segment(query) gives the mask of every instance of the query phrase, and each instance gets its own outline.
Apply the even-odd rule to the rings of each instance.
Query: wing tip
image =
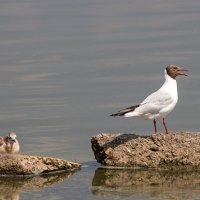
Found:
[[[125,114],[119,113],[113,113],[115,114],[111,114],[110,116],[115,117],[119,116],[123,116]]]
[[[113,117],[120,116],[125,116],[127,113],[132,112],[138,107],[141,105],[139,104],[137,105],[123,109],[119,111],[116,113],[109,115]]]

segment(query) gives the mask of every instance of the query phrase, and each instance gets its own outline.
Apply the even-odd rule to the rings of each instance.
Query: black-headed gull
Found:
[[[19,152],[20,148],[18,140],[15,138],[17,137],[15,132],[9,132],[7,136],[3,137],[0,136],[0,153],[7,153],[14,154]]]
[[[153,119],[154,125],[155,133],[157,132],[156,119],[161,118],[163,119],[163,123],[166,133],[169,133],[167,127],[165,120],[166,115],[172,111],[177,103],[178,99],[177,85],[176,78],[176,77],[180,75],[187,76],[187,74],[181,72],[183,71],[187,71],[189,70],[185,69],[179,67],[175,65],[168,65],[164,71],[165,79],[165,81],[161,88],[155,92],[151,94],[143,101],[140,104],[129,107],[121,110],[116,113],[111,115],[112,116],[135,117],[142,117],[145,119]]]

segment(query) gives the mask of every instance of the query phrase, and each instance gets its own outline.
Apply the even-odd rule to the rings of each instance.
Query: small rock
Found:
[[[78,169],[82,166],[80,164],[60,159],[48,157],[32,156],[27,155],[11,154],[6,154],[2,153],[4,154],[0,154],[0,161],[1,159],[0,166],[0,175],[36,175],[45,173],[49,173],[61,171],[71,171],[77,169]]]

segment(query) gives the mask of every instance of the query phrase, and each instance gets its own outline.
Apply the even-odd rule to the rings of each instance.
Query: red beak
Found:
[[[179,73],[179,72],[188,71],[189,71],[189,70],[182,68],[181,68],[178,70],[178,75],[189,76],[187,74],[183,73]]]

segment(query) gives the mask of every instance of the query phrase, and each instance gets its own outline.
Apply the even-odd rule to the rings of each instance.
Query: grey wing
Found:
[[[155,92],[150,95],[141,103],[139,108],[141,113],[153,113],[151,114],[157,113],[161,110],[166,107],[172,103],[173,103],[173,99],[171,95],[167,93],[163,92]]]

